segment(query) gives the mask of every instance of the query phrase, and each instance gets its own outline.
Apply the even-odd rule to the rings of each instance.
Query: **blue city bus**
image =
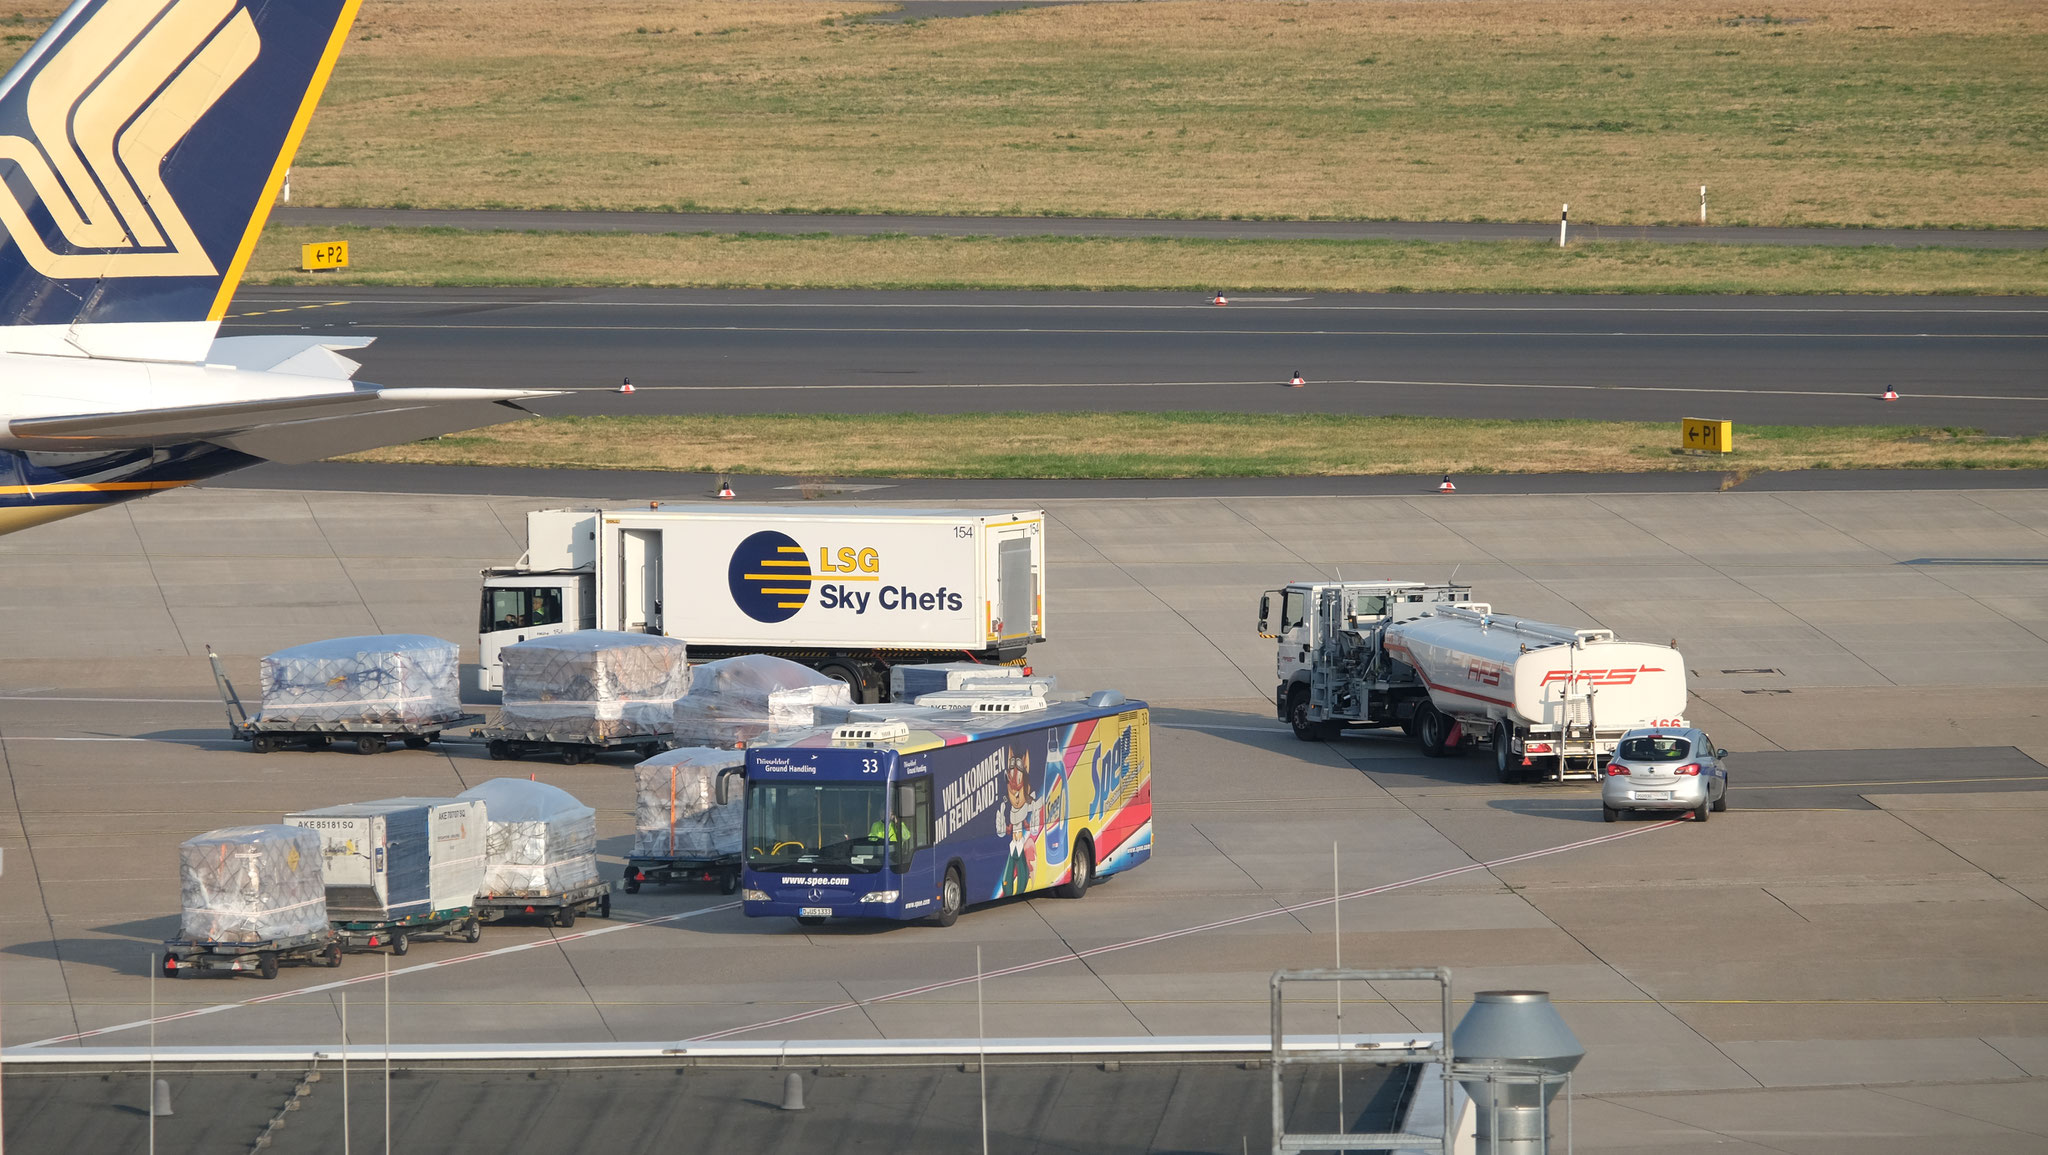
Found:
[[[809,926],[846,918],[910,920],[926,918],[946,927],[972,904],[1049,889],[1078,899],[1096,878],[1129,869],[1149,858],[1152,834],[1148,707],[1106,690],[1083,702],[1060,702],[1020,712],[911,708],[884,720],[764,736],[770,744],[747,750],[744,773],[746,850],[742,883],[743,911],[752,917],[790,916]]]

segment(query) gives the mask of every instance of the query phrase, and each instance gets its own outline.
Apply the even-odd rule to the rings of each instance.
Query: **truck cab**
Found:
[[[1387,658],[1377,647],[1378,636],[1387,624],[1420,616],[1434,606],[1470,600],[1470,587],[1395,580],[1352,582],[1299,582],[1263,592],[1259,614],[1259,636],[1277,641],[1275,713],[1306,741],[1333,736],[1346,725],[1386,725],[1406,722],[1401,703],[1422,691],[1411,671]]]
[[[590,572],[560,571],[534,573],[521,570],[485,570],[479,622],[479,688],[487,691],[502,690],[502,665],[499,655],[504,646],[533,638],[595,628],[595,592]]]

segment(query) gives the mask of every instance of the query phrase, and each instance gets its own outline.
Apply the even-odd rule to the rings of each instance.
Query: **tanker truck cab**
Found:
[[[1411,672],[1386,658],[1379,636],[1389,624],[1416,618],[1439,606],[1470,601],[1470,587],[1409,581],[1297,582],[1261,595],[1259,636],[1277,641],[1275,708],[1278,719],[1288,722],[1303,741],[1334,738],[1346,726],[1406,725],[1424,691]]]

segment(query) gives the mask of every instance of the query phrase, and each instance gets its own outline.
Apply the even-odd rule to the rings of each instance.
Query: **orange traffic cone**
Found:
[[[736,498],[736,494],[727,480],[721,479],[720,488],[716,496],[718,499],[732,499]]]
[[[629,378],[623,380],[622,384],[617,391],[622,394],[631,394],[636,391]]]
[[[1217,306],[1224,306],[1228,304],[1227,298],[1221,292],[1217,292],[1213,299],[1213,304]]]
[[[1895,401],[1899,399],[1899,395],[1895,389],[1889,386],[1883,395],[1882,400],[1887,401]]]
[[[1305,380],[1301,373],[1297,370],[1292,377],[1289,383],[1289,387],[1297,388],[1305,386]]]
[[[1456,486],[1447,472],[1435,492],[1448,494],[1456,492]]]

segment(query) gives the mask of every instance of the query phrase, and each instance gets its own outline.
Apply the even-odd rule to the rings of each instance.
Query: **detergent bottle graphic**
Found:
[[[1048,866],[1056,866],[1064,862],[1068,855],[1067,831],[1068,809],[1068,797],[1063,752],[1057,745],[1048,751],[1045,763],[1045,779],[1041,803],[1045,834],[1045,861]]]

